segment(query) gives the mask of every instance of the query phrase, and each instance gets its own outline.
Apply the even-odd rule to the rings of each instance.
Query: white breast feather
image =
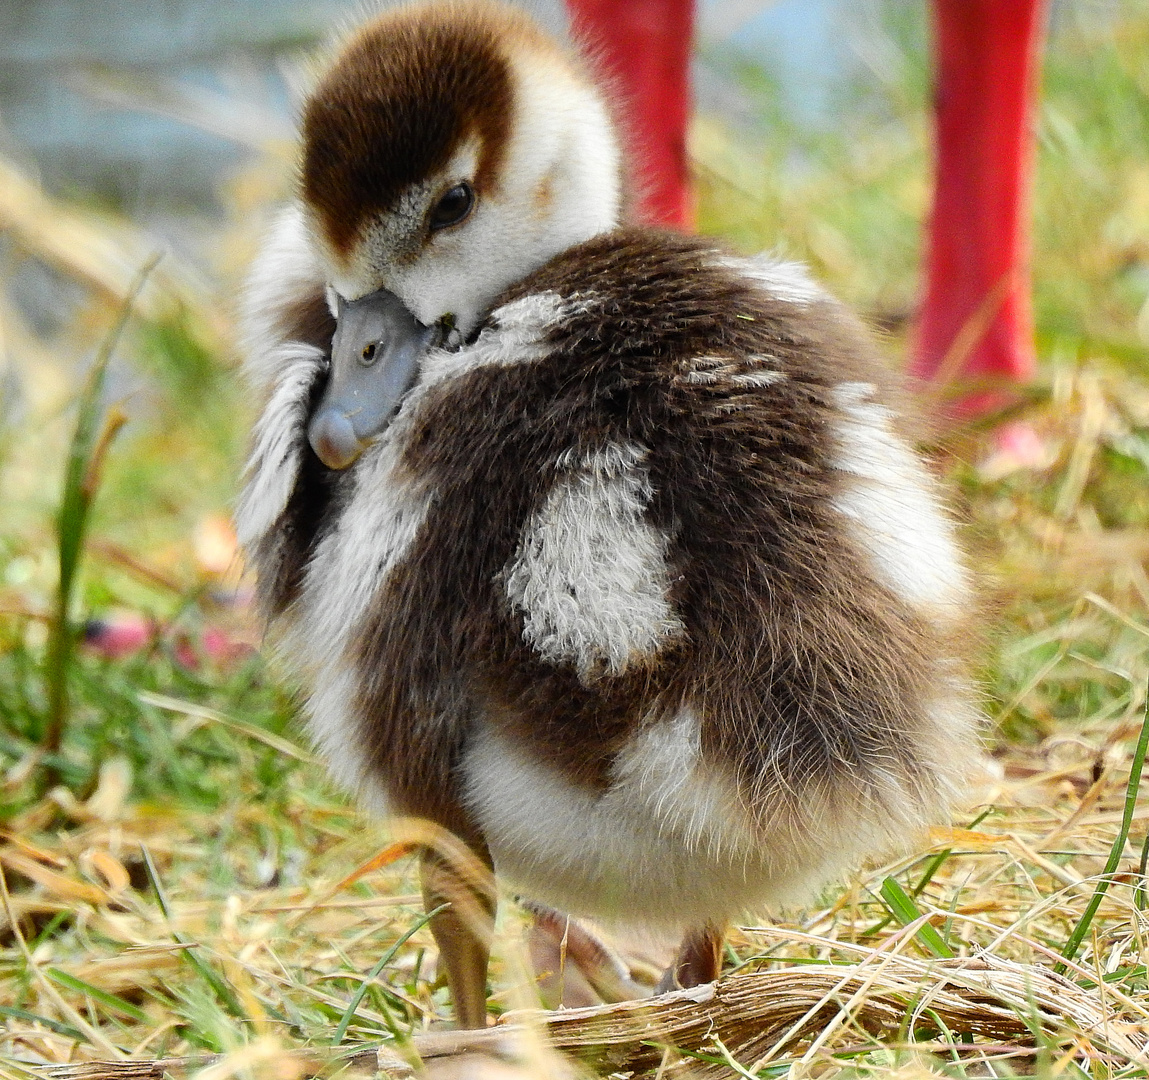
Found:
[[[904,790],[900,780],[889,780],[881,807],[855,790],[812,790],[803,797],[799,819],[784,809],[774,822],[758,826],[749,819],[731,780],[701,760],[699,720],[689,707],[677,715],[644,725],[618,757],[608,790],[601,793],[574,784],[559,772],[523,752],[520,743],[488,725],[480,728],[468,747],[463,766],[468,803],[483,830],[498,872],[530,896],[572,913],[657,925],[682,925],[733,917],[758,908],[807,901],[813,891],[867,854],[903,844],[921,825],[921,799]]]
[[[683,627],[668,601],[667,539],[644,518],[651,495],[650,481],[642,463],[647,451],[633,443],[604,447],[559,478],[540,509],[529,520],[504,578],[507,598],[523,616],[525,640],[548,662],[573,665],[585,682],[605,673],[619,676],[634,663],[655,654],[664,643],[682,633]]]

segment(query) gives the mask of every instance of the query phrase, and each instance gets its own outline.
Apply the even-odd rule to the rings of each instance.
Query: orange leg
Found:
[[[452,997],[457,1024],[462,1028],[481,1028],[487,1026],[486,997],[487,972],[497,901],[492,874],[488,863],[472,856],[466,866],[433,849],[424,849],[421,864],[422,891],[426,910],[431,911],[444,904],[450,905],[431,919],[430,927],[438,948]]]

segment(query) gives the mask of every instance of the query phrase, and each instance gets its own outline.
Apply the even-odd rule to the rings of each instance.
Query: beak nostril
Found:
[[[366,365],[372,364],[376,358],[378,343],[369,343],[362,348],[361,355],[361,360]]]

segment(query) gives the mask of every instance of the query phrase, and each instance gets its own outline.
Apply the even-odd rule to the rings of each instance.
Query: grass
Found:
[[[61,779],[61,765],[58,759],[69,716],[69,672],[74,665],[77,630],[72,621],[73,595],[83,555],[91,505],[98,489],[103,462],[112,442],[127,419],[118,407],[104,414],[101,406],[110,358],[131,313],[131,307],[154,264],[154,260],[145,267],[129,289],[120,314],[99,349],[79,399],[76,426],[69,448],[56,527],[59,571],[45,661],[45,679],[48,703],[42,743],[44,780],[51,787]]]
[[[107,341],[133,277],[67,261],[87,229],[138,271],[148,246],[129,225],[23,196],[19,258],[39,258],[84,287],[73,321],[45,342],[0,308],[25,407],[5,409],[0,435],[0,899],[0,1065],[7,1076],[25,1075],[19,1062],[241,1053],[229,1069],[292,1076],[286,1048],[419,1044],[417,1037],[447,1010],[410,860],[356,875],[392,837],[331,789],[299,733],[291,688],[254,653],[219,654],[203,646],[204,630],[223,628],[238,642],[258,642],[238,571],[207,549],[231,498],[249,420],[226,355],[223,303],[250,248],[253,213],[287,172],[262,160],[228,187],[233,213],[218,247],[231,255],[206,299],[177,264],[158,266],[106,372],[95,360],[77,418],[74,365]],[[1035,286],[1042,373],[1021,415],[1043,452],[1027,465],[1005,459],[993,431],[950,438],[940,458],[968,522],[967,539],[985,583],[988,634],[983,675],[990,755],[963,826],[936,829],[919,849],[888,865],[867,867],[804,910],[743,927],[731,937],[730,965],[790,1019],[761,1046],[736,1025],[679,1052],[637,1037],[647,1075],[682,1076],[684,1063],[725,1076],[1144,1076],[1149,997],[1144,874],[1149,812],[1138,797],[1149,667],[1149,377],[1144,366],[1149,323],[1149,8],[1126,2],[1109,21],[1061,13],[1046,62],[1035,214]],[[703,117],[695,137],[702,226],[745,248],[783,247],[884,327],[894,356],[916,293],[917,231],[927,200],[922,29],[893,4],[880,9],[893,72],[882,86],[853,86],[842,104],[851,124],[822,130],[799,126],[774,104],[767,76],[742,71],[771,126],[750,139]],[[530,1004],[519,944],[520,918],[507,903],[492,973],[496,1013]],[[76,636],[86,619],[143,612],[154,630],[144,649],[120,658],[99,655]],[[129,420],[113,444],[99,418],[120,406]],[[657,967],[659,943],[631,947],[639,967]],[[533,1075],[560,1075],[552,1059]],[[144,386],[121,401],[117,386]]]

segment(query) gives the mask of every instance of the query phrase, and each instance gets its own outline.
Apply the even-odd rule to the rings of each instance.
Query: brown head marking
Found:
[[[303,120],[302,193],[336,252],[346,256],[369,220],[393,207],[401,193],[411,185],[434,175],[469,137],[478,139],[479,159],[474,184],[480,197],[497,182],[511,123],[514,97],[507,42],[545,44],[523,14],[495,4],[434,3],[387,13],[356,33],[306,102]]]

